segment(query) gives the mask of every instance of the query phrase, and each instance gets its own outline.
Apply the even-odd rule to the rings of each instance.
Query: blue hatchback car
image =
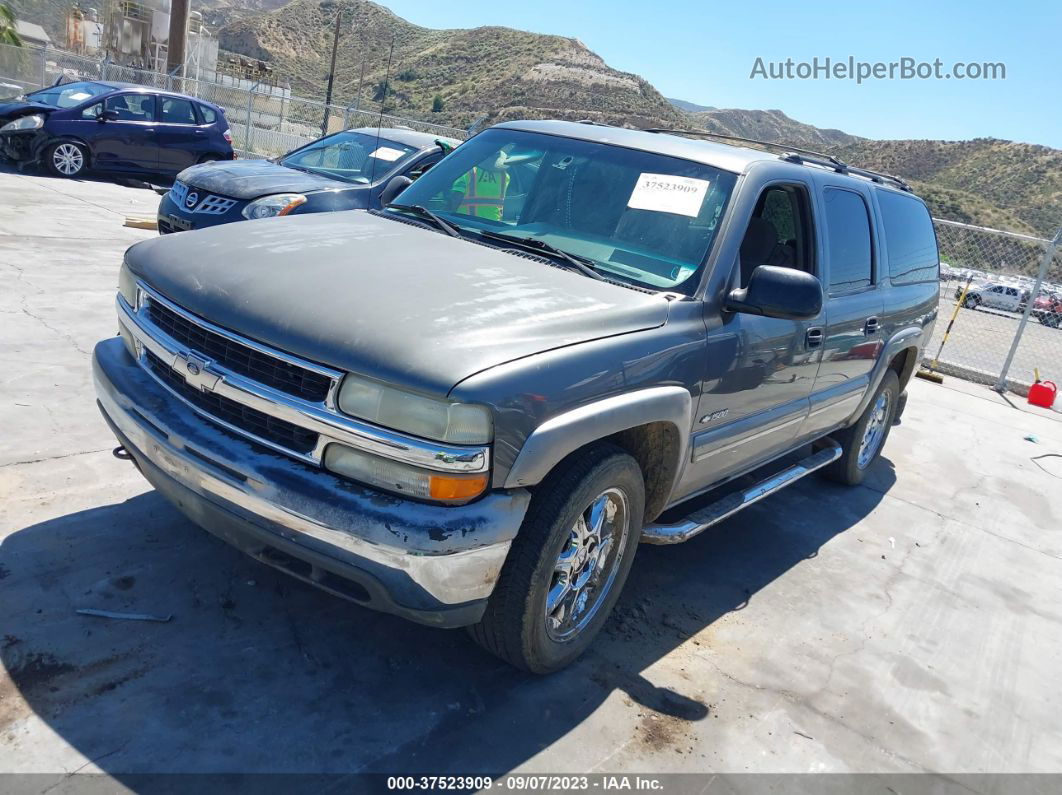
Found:
[[[89,170],[106,173],[172,176],[191,165],[210,160],[233,160],[232,138],[223,111],[218,106],[193,97],[132,84],[102,81],[84,81],[51,86],[8,101],[0,101],[0,153],[19,164],[40,163],[58,177],[79,177]]]

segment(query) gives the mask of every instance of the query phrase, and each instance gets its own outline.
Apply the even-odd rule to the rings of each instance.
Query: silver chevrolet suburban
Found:
[[[94,374],[100,408],[119,441],[148,480],[190,519],[266,564],[362,605],[440,627],[468,626],[477,643],[515,665],[534,672],[556,671],[579,655],[602,627],[623,587],[639,542],[667,544],[685,540],[813,471],[856,485],[880,454],[937,315],[938,251],[928,210],[902,181],[811,152],[770,146],[732,147],[686,131],[639,131],[581,123],[535,121],[501,124],[470,139],[413,184],[398,176],[388,187],[385,209],[259,220],[141,242],[128,250],[120,272],[117,308],[120,335],[95,347]]]

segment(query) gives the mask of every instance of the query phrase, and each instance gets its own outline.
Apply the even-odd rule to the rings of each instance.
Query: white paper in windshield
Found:
[[[400,150],[384,146],[381,146],[369,155],[372,157],[386,161],[391,162],[395,161],[402,157],[404,153]]]
[[[78,92],[70,95],[68,99],[75,101],[81,101],[89,98],[93,95],[85,92]]]
[[[626,206],[631,208],[696,217],[699,213],[710,184],[708,180],[662,174],[641,173]]]

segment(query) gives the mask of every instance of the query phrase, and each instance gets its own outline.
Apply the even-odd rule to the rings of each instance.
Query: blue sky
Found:
[[[928,138],[961,139],[987,136],[1062,147],[1062,107],[1059,80],[1062,75],[1062,3],[1045,0],[968,0],[946,4],[930,0],[887,2],[729,2],[725,4],[708,0],[530,0],[379,0],[410,22],[429,27],[469,27],[499,25],[578,38],[615,68],[642,75],[667,96],[723,108],[780,109],[797,120],[875,138]],[[758,56],[766,61],[809,61],[814,57],[888,63],[906,56],[927,63],[939,58],[947,72],[955,62],[1003,62],[1006,66],[1005,80],[882,80],[857,83],[844,80],[762,80],[749,77]]]

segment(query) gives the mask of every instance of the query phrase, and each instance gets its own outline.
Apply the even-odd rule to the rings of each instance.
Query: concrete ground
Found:
[[[428,629],[349,605],[259,565],[190,524],[149,489],[131,465],[110,455],[115,443],[96,411],[89,375],[90,346],[114,332],[113,297],[122,250],[153,233],[123,228],[124,214],[150,214],[157,199],[151,191],[0,173],[0,355],[3,360],[0,417],[0,772],[101,772],[114,777],[163,772],[621,772],[1062,772],[1062,603],[1062,457],[1062,424],[1055,415],[951,379],[942,387],[915,380],[905,417],[865,486],[847,490],[812,477],[680,547],[642,547],[616,614],[593,649],[571,669],[545,679],[525,676],[477,650],[462,633]],[[173,615],[168,624],[109,620],[75,614],[84,607]]]

